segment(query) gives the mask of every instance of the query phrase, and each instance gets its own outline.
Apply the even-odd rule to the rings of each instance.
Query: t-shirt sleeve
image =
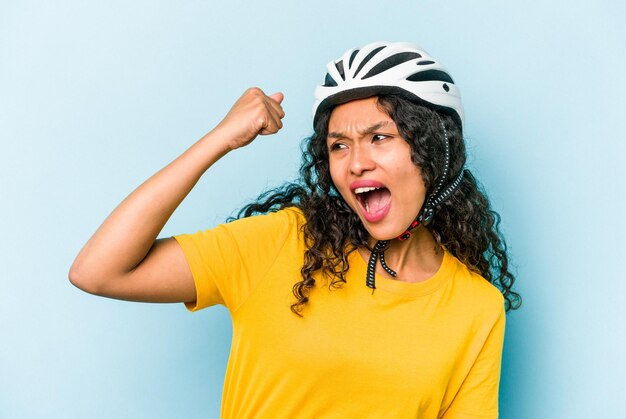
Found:
[[[496,316],[492,327],[482,348],[453,401],[444,415],[442,419],[487,419],[498,418],[498,402],[502,355],[506,318],[502,295],[500,295],[502,303],[501,308]]]
[[[185,303],[188,310],[195,311],[217,304],[225,305],[232,313],[243,303],[269,270],[276,259],[289,234],[293,231],[293,224],[297,222],[294,210],[285,210],[265,215],[253,216],[220,225],[215,228],[191,234],[173,236],[181,247],[191,270],[196,289],[196,301]]]

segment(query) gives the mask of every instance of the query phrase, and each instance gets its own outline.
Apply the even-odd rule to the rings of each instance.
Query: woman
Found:
[[[217,127],[127,197],[81,250],[70,272],[70,280],[81,289],[97,295],[137,301],[184,302],[191,311],[221,303],[229,309],[233,322],[233,338],[222,402],[222,417],[349,417],[492,418],[498,415],[498,390],[506,310],[520,306],[519,295],[511,290],[514,278],[509,271],[505,244],[497,229],[498,218],[470,172],[464,168],[463,113],[458,90],[444,68],[420,48],[404,43],[376,43],[352,50],[329,64],[325,84],[316,90],[313,136],[307,140],[300,181],[267,193],[240,212],[240,219],[203,232],[154,241],[167,220],[205,171],[228,152],[249,144],[256,136],[276,133],[282,126],[281,92],[268,96],[256,87],[245,92]]]

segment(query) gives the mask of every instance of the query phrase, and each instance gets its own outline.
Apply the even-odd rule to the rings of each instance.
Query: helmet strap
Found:
[[[450,150],[449,141],[446,128],[440,116],[436,114],[444,135],[444,147],[445,151],[444,160],[444,170],[435,189],[426,200],[416,219],[410,225],[397,239],[403,241],[409,239],[413,233],[411,232],[421,224],[427,226],[431,224],[434,218],[436,208],[449,198],[459,187],[463,178],[464,169],[459,174],[447,187],[443,187],[448,176],[450,161]],[[381,240],[376,242],[371,252],[367,267],[366,284],[369,288],[375,289],[375,274],[377,262],[379,259],[383,269],[393,277],[397,277],[397,272],[388,267],[385,261],[384,253],[389,247],[389,240]]]
[[[384,257],[384,253],[387,249],[389,244],[389,240],[382,240],[376,242],[371,252],[370,257],[368,262],[366,278],[366,285],[373,290],[375,289],[375,273],[377,261],[380,260],[381,265],[385,271],[389,273],[393,277],[397,277],[397,272],[388,267],[385,261]]]

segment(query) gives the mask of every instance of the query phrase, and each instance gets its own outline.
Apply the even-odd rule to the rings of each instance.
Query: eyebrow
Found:
[[[358,133],[362,136],[366,136],[373,133],[390,124],[390,121],[381,121],[369,127],[368,127]],[[348,138],[346,135],[340,132],[329,132],[327,137],[330,138],[337,139]]]

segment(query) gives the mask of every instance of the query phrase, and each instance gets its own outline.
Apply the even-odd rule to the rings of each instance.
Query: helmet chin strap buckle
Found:
[[[403,241],[409,239],[412,235],[411,229],[412,230],[416,228],[420,225],[419,217],[418,219],[414,220],[411,224],[407,229],[407,230],[397,237],[398,240]]]
[[[428,226],[434,218],[434,210],[431,208],[425,208],[404,232],[397,237],[398,240],[403,241],[407,240],[413,235],[412,231],[420,225]]]

